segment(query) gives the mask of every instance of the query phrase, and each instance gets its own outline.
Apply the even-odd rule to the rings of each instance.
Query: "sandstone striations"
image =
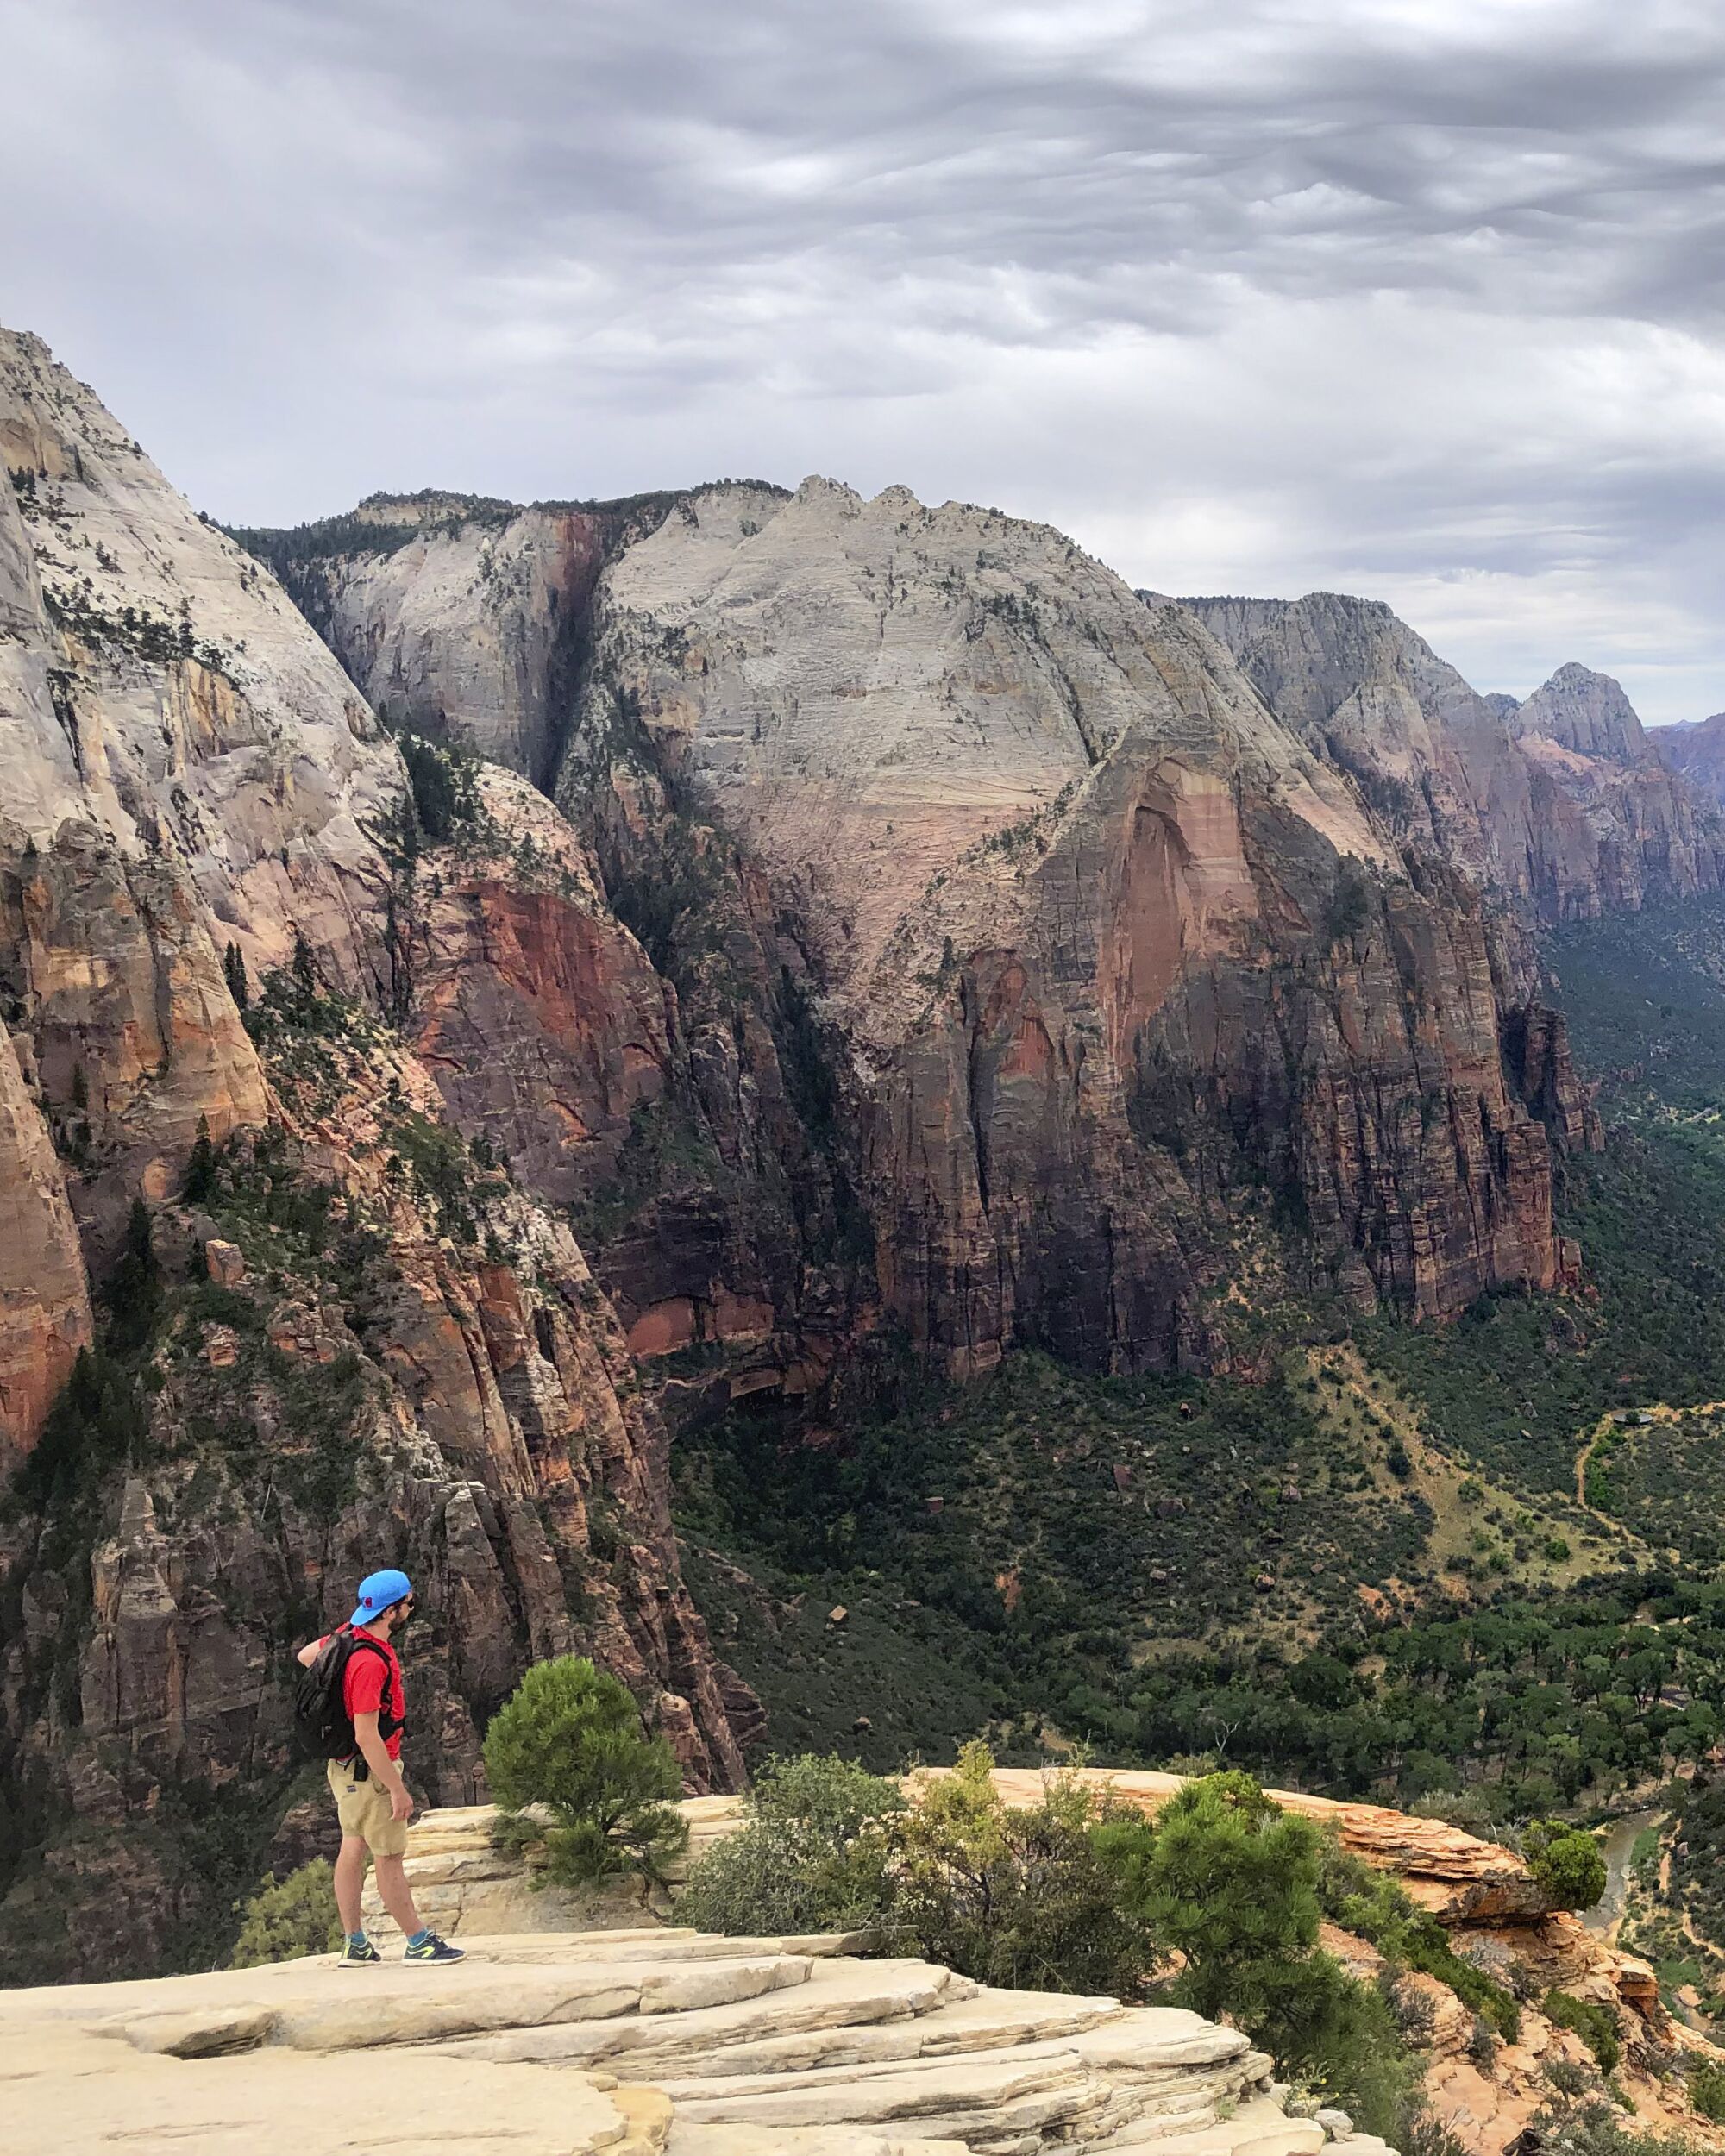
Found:
[[[361,2134],[329,2122],[362,2109],[364,2081],[393,2071],[408,2085],[391,2115],[404,2144],[479,2156],[503,2141],[530,2156],[1015,2156],[1107,2149],[1125,2156],[1390,2156],[1341,2114],[1290,2117],[1270,2062],[1239,2033],[1178,2009],[1124,2006],[1113,1999],[994,1990],[914,1959],[859,1961],[844,1937],[731,1939],[673,1930],[473,1939],[467,1965],[452,1986],[400,1966],[370,1972],[364,1998],[337,1994],[328,1958],[154,1984],[109,1984],[12,1995],[0,2009],[9,2109],[29,2142],[84,2156],[122,2139],[142,2151],[227,2151],[241,2138],[310,2134],[357,2147]]]
[[[1391,1877],[1442,1926],[1459,1956],[1513,1991],[1521,2002],[1515,2040],[1483,2045],[1473,2013],[1439,1977],[1409,1971],[1398,1980],[1410,2021],[1424,2028],[1425,2090],[1431,2117],[1475,2156],[1500,2156],[1552,2098],[1551,2067],[1590,2078],[1594,2061],[1580,2038],[1536,2005],[1554,1990],[1604,2012],[1622,2047],[1616,2083],[1643,2127],[1714,2147],[1725,2137],[1686,2095],[1685,2063],[1715,2061],[1715,2048],[1666,2014],[1652,1968],[1585,1929],[1572,1915],[1550,1911],[1519,1856],[1440,1822],[1369,1804],[1339,1803],[1296,1792],[1273,1791],[1275,1802],[1335,1833],[1343,1847]],[[419,1900],[452,1934],[483,1940],[593,1921],[591,1911],[529,1889],[520,1858],[494,1846],[488,1807],[426,1815],[411,1828],[407,1866]],[[548,2056],[668,2071],[681,2040],[674,2027],[656,2039],[612,2022],[604,2032],[522,2032],[467,2046],[474,2055],[523,2061]],[[797,2076],[843,2053],[861,2063],[867,2047],[856,2037],[806,2031],[756,2043],[756,2055],[732,2053],[736,2069]],[[1182,1785],[1176,1774],[1088,1770],[1083,1778],[1153,1814]],[[743,1807],[734,1797],[686,1802],[692,1861],[743,1823]],[[1327,1924],[1321,1944],[1363,1978],[1383,1977],[1383,1959],[1364,1940]],[[1009,1805],[1036,1805],[1046,1794],[1044,1776],[1034,1771],[998,1770],[995,1783]],[[643,1922],[647,1913],[618,1899],[605,1915],[617,1926]],[[737,2043],[765,2037],[763,2010],[735,2033]],[[611,1951],[622,1957],[654,1934],[624,1931]],[[774,1994],[782,2018],[795,2015],[797,1995]],[[391,1935],[380,1909],[367,1904],[380,1936]],[[886,1982],[900,1965],[878,1965]],[[669,2078],[674,2096],[692,2084]]]

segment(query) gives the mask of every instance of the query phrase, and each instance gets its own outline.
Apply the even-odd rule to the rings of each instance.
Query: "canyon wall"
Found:
[[[345,1612],[356,1577],[383,1562],[407,1564],[436,1614],[415,1658],[411,1771],[434,1795],[472,1794],[484,1719],[532,1658],[577,1648],[618,1672],[678,1749],[692,1788],[734,1787],[758,1708],[714,1656],[681,1582],[668,1509],[667,1429],[636,1385],[622,1328],[557,1206],[572,1150],[614,1163],[637,1108],[662,1087],[669,1051],[666,992],[637,941],[605,907],[590,851],[543,793],[489,766],[448,828],[423,829],[396,743],[267,568],[191,510],[98,402],[31,337],[0,333],[0,982],[6,998],[0,1072],[0,1464],[13,1480],[0,1545],[0,1764],[13,1829],[0,1856],[0,1959],[9,1968],[189,1952],[191,1913],[226,1876],[197,1839],[211,1792],[259,1858],[292,1777],[285,1692],[292,1645]]]
[[[1697,722],[1658,729],[1650,738],[1653,749],[1665,767],[1709,801],[1725,805],[1725,712]]]
[[[844,1048],[884,1305],[913,1339],[955,1371],[985,1369],[1012,1339],[1034,1339],[1099,1368],[1214,1367],[1222,1353],[1205,1304],[1226,1275],[1229,1225],[1250,1193],[1268,1189],[1300,1230],[1316,1277],[1366,1304],[1383,1294],[1440,1316],[1496,1284],[1552,1285],[1565,1262],[1551,1226],[1550,1131],[1530,1112],[1504,1038],[1524,1026],[1532,971],[1482,905],[1483,879],[1418,855],[1328,749],[1284,722],[1190,612],[1144,601],[1058,533],[957,504],[929,510],[897,488],[870,500],[815,479],[787,501],[734,486],[694,495],[609,567],[597,586],[587,670],[558,790],[568,809],[607,832],[601,856],[678,813],[704,817],[757,862],[791,912]],[[1556,1113],[1555,1140],[1567,1144],[1585,1122],[1573,1097]]]
[[[1296,601],[1214,598],[1183,601],[1226,645],[1273,710],[1355,777],[1366,798],[1407,843],[1440,854],[1487,886],[1504,892],[1547,925],[1718,888],[1725,879],[1725,830],[1714,799],[1672,780],[1653,751],[1630,703],[1615,680],[1571,663],[1524,701],[1479,695],[1381,602],[1317,592]]]
[[[986,1368],[1012,1339],[1035,1340],[1102,1367],[1218,1366],[1228,1351],[1205,1311],[1223,1288],[1249,1193],[1267,1193],[1314,1287],[1442,1316],[1496,1285],[1556,1283],[1575,1265],[1550,1225],[1551,1150],[1596,1144],[1597,1130],[1540,985],[1536,926],[1719,886],[1725,822],[1663,769],[1616,683],[1569,666],[1526,702],[1479,695],[1382,605],[1344,598],[1168,602],[1135,593],[1058,533],[978,509],[809,480],[796,492],[743,482],[578,511],[580,573],[503,573],[562,547],[553,511],[439,497],[379,498],[324,525],[250,537],[284,572],[354,676],[408,722],[510,755],[524,726],[597,861],[604,903],[636,933],[667,993],[664,1042],[629,1044],[642,1080],[627,1144],[571,1143],[559,1109],[467,1096],[460,1112],[530,1150],[548,1187],[581,1206],[592,1257],[643,1355],[718,1357],[731,1388],[817,1384],[884,1319],[957,1371]],[[435,688],[506,649],[518,655],[507,696]]]

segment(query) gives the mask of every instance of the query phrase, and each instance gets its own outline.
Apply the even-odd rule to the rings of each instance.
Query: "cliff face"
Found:
[[[1565,665],[1515,710],[1509,724],[1515,735],[1553,740],[1575,754],[1630,766],[1645,765],[1656,761],[1639,718],[1619,683],[1610,677],[1571,662]]]
[[[1502,1038],[1522,996],[1468,877],[1419,860],[1327,749],[1275,717],[1220,645],[1177,606],[1150,606],[1057,533],[957,505],[927,510],[899,489],[866,503],[845,488],[811,480],[788,503],[734,487],[693,497],[607,569],[596,592],[591,663],[559,791],[568,807],[623,832],[689,800],[740,841],[794,912],[849,1047],[883,1299],[914,1338],[957,1370],[985,1368],[1015,1336],[1107,1368],[1205,1363],[1218,1351],[1203,1311],[1231,1204],[1264,1182],[1308,1231],[1321,1268],[1362,1301],[1384,1292],[1437,1315],[1505,1281],[1551,1285],[1560,1264],[1550,1223],[1549,1138],[1520,1095]]]
[[[633,1390],[621,1326],[550,1199],[573,1190],[572,1156],[613,1167],[637,1112],[662,1088],[671,1056],[667,993],[637,943],[605,907],[590,853],[544,796],[500,769],[480,773],[452,831],[420,830],[396,745],[268,572],[187,506],[105,411],[29,336],[0,336],[0,965],[7,1018],[0,1063],[0,1467],[22,1476],[0,1544],[0,1584],[22,1623],[0,1641],[0,1766],[62,1909],[91,1877],[112,1873],[136,1952],[182,1936],[176,1911],[209,1880],[183,1840],[203,1794],[226,1787],[257,1834],[286,1761],[285,1655],[379,1562],[407,1563],[438,1613],[417,1686],[416,1777],[431,1791],[471,1792],[483,1719],[531,1657],[577,1646],[619,1672],[677,1745],[693,1787],[731,1787],[743,1772],[730,1713],[749,1726],[755,1702],[714,1659],[681,1583],[667,1510],[666,1432]],[[135,1248],[116,1270],[129,1207],[143,1199],[157,1252],[142,1301]],[[125,1284],[132,1303],[104,1330],[91,1308]],[[0,1948],[16,1945],[18,1905],[4,1902]]]
[[[1725,712],[1696,723],[1658,729],[1649,739],[1662,764],[1709,800],[1725,805]]]
[[[7,1477],[33,1445],[77,1353],[91,1338],[92,1318],[84,1260],[60,1164],[43,1119],[27,1088],[12,1039],[0,1033],[0,1481]]]
[[[1367,799],[1406,841],[1438,852],[1476,880],[1502,889],[1549,924],[1717,888],[1725,879],[1725,828],[1711,799],[1673,780],[1660,767],[1622,690],[1611,678],[1569,664],[1523,703],[1477,694],[1383,604],[1319,592],[1296,601],[1205,599],[1184,601],[1228,647],[1270,705],[1309,743],[1320,743],[1356,778]]]
[[[294,599],[323,634],[374,709],[391,723],[460,741],[476,753],[541,782],[548,777],[555,747],[552,702],[563,641],[581,617],[601,561],[605,531],[598,517],[578,511],[526,510],[435,494],[411,498],[373,497],[342,523],[341,533],[295,535],[296,547],[276,546],[272,555]]]
[[[429,491],[414,496],[373,495],[348,515],[292,530],[238,535],[274,568],[295,603],[317,629],[375,711],[390,724],[454,742],[548,788],[555,772],[582,650],[591,593],[603,563],[631,537],[652,528],[677,498],[666,493],[610,503],[517,505]]]

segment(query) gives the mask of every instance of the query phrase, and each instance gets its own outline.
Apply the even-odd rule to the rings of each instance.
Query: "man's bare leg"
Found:
[[[405,1875],[404,1862],[402,1857],[379,1855],[373,1858],[379,1893],[385,1907],[406,1939],[414,1939],[424,1927]]]
[[[361,1899],[368,1847],[362,1838],[343,1834],[334,1871],[334,1889],[343,1933],[351,1937],[362,1932]]]

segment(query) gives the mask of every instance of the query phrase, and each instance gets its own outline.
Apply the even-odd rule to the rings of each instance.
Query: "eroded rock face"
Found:
[[[606,569],[596,592],[592,664],[561,787],[566,805],[626,834],[668,793],[698,800],[762,861],[773,889],[792,899],[850,1051],[883,1297],[915,1339],[955,1370],[985,1369],[1017,1337],[1104,1367],[1201,1366],[1215,1359],[1197,1304],[1219,1268],[1214,1230],[1237,1193],[1265,1181],[1308,1218],[1325,1267],[1364,1302],[1387,1293],[1428,1315],[1458,1309],[1489,1283],[1555,1280],[1547,1133],[1511,1080],[1500,1034],[1526,993],[1481,910],[1484,844],[1458,849],[1480,881],[1414,861],[1323,739],[1283,723],[1189,612],[1144,601],[1057,533],[957,505],[927,510],[899,488],[869,502],[827,481],[808,481],[788,503],[734,487],[694,496]],[[1411,691],[1408,725],[1431,733]]]
[[[1516,709],[1511,724],[1515,733],[1550,739],[1577,754],[1633,766],[1655,761],[1640,721],[1620,684],[1613,678],[1572,662],[1561,667]]]
[[[100,1485],[8,1524],[0,1570],[22,1625],[0,1643],[0,1758],[11,1798],[71,1805],[78,1822],[41,1872],[53,1915],[9,1908],[0,1920],[0,1959],[28,1937],[76,1956],[186,1951],[181,1922],[203,1883],[185,1850],[189,1814],[219,1789],[265,1838],[289,1786],[286,1650],[344,1612],[355,1579],[384,1561],[406,1564],[437,1612],[416,1655],[411,1768],[433,1796],[476,1794],[480,1730],[530,1658],[580,1650],[619,1674],[680,1752],[691,1788],[734,1787],[743,1770],[728,1711],[757,1720],[758,1703],[713,1655],[681,1581],[668,1513],[667,1432],[635,1386],[624,1331],[552,1199],[584,1188],[572,1159],[604,1172],[671,1061],[668,997],[637,943],[605,908],[590,854],[547,799],[497,770],[459,844],[407,845],[402,759],[362,699],[266,569],[190,511],[114,420],[30,337],[0,335],[0,972],[9,1017],[0,1059],[0,1470],[26,1450],[92,1323],[85,1265],[103,1275],[135,1198],[153,1215],[169,1326],[91,1410],[91,1455],[114,1463]],[[293,959],[304,1007],[260,1025],[259,990]],[[196,1204],[179,1203],[193,1148],[206,1136],[223,1163]],[[69,1927],[64,1911],[86,1895],[112,1915]]]
[[[382,887],[368,826],[398,798],[403,779],[396,751],[279,588],[228,539],[200,521],[120,427],[35,338],[0,331],[0,446],[9,482],[0,497],[0,753],[8,779],[0,812],[0,967],[44,1105],[88,1125],[73,1203],[105,1238],[134,1190],[160,1196],[188,1154],[201,1116],[216,1137],[263,1119],[265,1094],[256,1057],[221,975],[220,944],[235,940],[258,969],[286,958],[297,928],[316,943],[333,976],[359,987],[372,974],[371,912]]]
[[[1321,741],[1397,833],[1525,902],[1549,924],[1716,888],[1725,878],[1725,829],[1709,800],[1672,781],[1659,768],[1628,698],[1611,678],[1568,664],[1525,702],[1477,694],[1382,603],[1318,592],[1295,601],[1198,598],[1184,602],[1228,647],[1272,708],[1308,741]]]
[[[1648,739],[1664,766],[1712,801],[1725,805],[1725,713],[1717,714],[1697,723],[1659,728]]]
[[[21,642],[3,662],[11,685],[0,711],[10,845],[53,838],[71,805],[124,854],[160,853],[184,868],[202,901],[258,962],[284,957],[295,924],[354,982],[361,979],[376,873],[376,851],[366,832],[400,798],[401,762],[367,707],[276,583],[224,535],[199,518],[118,424],[33,336],[0,331],[0,447],[11,483],[0,506],[0,607]]]
[[[580,622],[605,552],[605,528],[599,516],[576,510],[530,509],[434,494],[413,498],[372,497],[343,523],[342,545],[282,555],[281,570],[295,599],[329,642],[374,710],[390,722],[453,740],[540,783],[549,780],[558,743],[556,693],[562,683],[566,640]]]
[[[91,1310],[83,1256],[60,1167],[43,1119],[26,1087],[14,1044],[0,1028],[0,1482],[7,1479],[34,1443],[55,1395],[69,1373],[78,1351],[91,1337]]]
[[[667,1110],[649,1147],[658,1180],[603,1225],[600,1270],[643,1355],[758,1342],[763,1376],[803,1386],[874,1320],[875,1295],[950,1369],[984,1369],[1016,1337],[1115,1368],[1213,1363],[1220,1350],[1197,1313],[1229,1208],[1254,1184],[1312,1223],[1323,1273],[1364,1304],[1386,1294],[1426,1315],[1458,1309],[1484,1287],[1562,1276],[1550,1222],[1549,1148],[1593,1140],[1557,1019],[1538,1006],[1531,949],[1486,892],[1538,896],[1555,916],[1712,874],[1647,777],[1534,736],[1535,749],[1385,610],[1351,600],[1202,603],[1208,636],[1179,607],[1142,599],[1057,533],[976,509],[809,480],[796,494],[737,484],[659,500],[582,546],[549,637],[541,586],[499,566],[555,552],[545,513],[433,497],[376,503],[304,535],[260,535],[354,675],[417,721],[500,740],[499,710],[547,713],[536,740],[566,732],[558,797],[596,850],[605,888],[672,985],[663,1052],[630,1020],[628,1059]],[[589,1112],[632,1088],[549,1081],[530,1075],[532,1172],[561,1196],[593,1188]],[[471,889],[436,930],[448,953],[513,946],[530,975],[547,928]],[[497,1074],[445,1085],[461,1115],[499,1115]],[[509,695],[437,688],[512,651]]]
[[[473,843],[440,853],[423,888],[413,945],[407,1022],[419,1056],[436,1077],[453,1121],[505,1147],[530,1188],[561,1202],[587,1193],[612,1168],[636,1108],[659,1101],[668,1086],[674,1045],[666,989],[636,940],[605,906],[588,850],[549,801],[524,782],[492,769],[480,778],[483,823]]]
[[[531,1660],[586,1652],[624,1680],[680,1756],[691,1789],[735,1788],[744,1772],[729,1708],[752,1697],[716,1657],[681,1580],[668,1506],[668,1436],[652,1402],[636,1388],[623,1333],[564,1223],[494,1169],[455,1185],[460,1141],[428,1180],[401,1174],[401,1157],[435,1128],[437,1090],[411,1055],[377,1040],[331,1046],[313,1083],[282,1081],[272,1148],[248,1170],[242,1144],[203,1214],[169,1205],[156,1218],[165,1255],[204,1244],[232,1251],[218,1303],[189,1296],[157,1349],[147,1418],[88,1556],[88,1614],[78,1575],[51,1558],[57,1521],[28,1522],[10,1552],[27,1622],[0,1651],[0,1737],[76,1809],[82,1833],[47,1853],[47,1891],[68,1895],[95,1870],[107,1883],[60,1949],[64,1975],[109,1965],[146,1967],[175,1951],[196,1892],[176,1868],[176,1809],[187,1789],[228,1791],[235,1808],[280,1806],[297,1765],[287,1683],[291,1648],[347,1616],[356,1580],[384,1563],[403,1565],[417,1585],[426,1620],[404,1644],[410,1710],[405,1758],[413,1784],[434,1802],[466,1802],[484,1793],[481,1733]],[[321,1250],[257,1221],[260,1175],[328,1179],[335,1229]],[[0,1965],[16,1976],[41,1965],[23,1958],[36,1887],[0,1908]],[[139,1825],[160,1815],[171,1830],[166,1843]]]

